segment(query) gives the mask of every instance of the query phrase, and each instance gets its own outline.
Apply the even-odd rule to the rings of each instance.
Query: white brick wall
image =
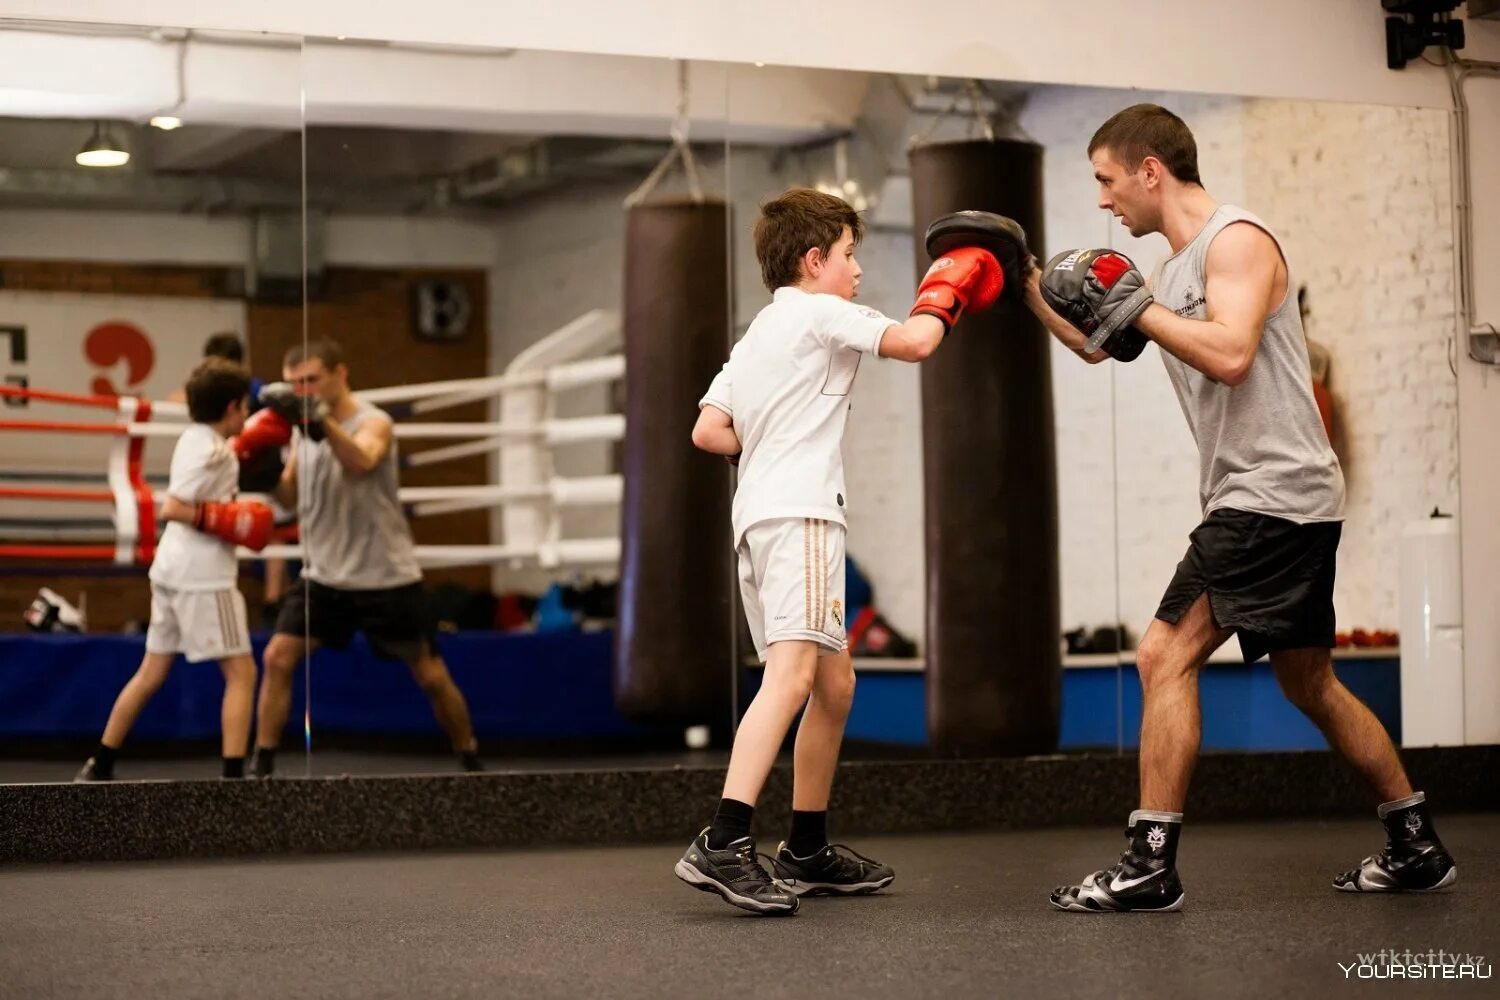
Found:
[[[1347,481],[1347,515],[1335,604],[1343,627],[1397,627],[1398,540],[1404,525],[1428,514],[1435,505],[1454,512],[1458,489],[1456,380],[1449,366],[1449,340],[1455,325],[1447,115],[1442,111],[1281,101],[1249,101],[1245,108],[1247,200],[1283,240],[1297,280],[1308,285],[1309,335],[1332,350],[1331,380]]]

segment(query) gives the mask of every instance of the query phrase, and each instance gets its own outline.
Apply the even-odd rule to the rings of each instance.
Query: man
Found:
[[[1100,189],[1100,202],[1137,237],[1161,232],[1172,250],[1149,289],[1125,256],[1102,250],[1061,253],[1028,280],[1027,303],[1053,335],[1089,362],[1134,359],[1147,339],[1156,342],[1200,453],[1200,496],[1204,517],[1138,649],[1137,660],[1144,698],[1140,750],[1140,808],[1130,818],[1130,848],[1117,864],[1050,894],[1054,907],[1077,912],[1176,910],[1185,901],[1175,862],[1185,797],[1200,738],[1197,674],[1211,653],[1236,633],[1248,663],[1267,653],[1283,693],[1318,726],[1331,746],[1376,795],[1388,838],[1386,849],[1333,881],[1345,891],[1408,891],[1444,888],[1457,878],[1452,859],[1435,834],[1423,793],[1414,792],[1388,734],[1373,714],[1341,684],[1332,670],[1334,573],[1343,516],[1344,483],[1313,397],[1306,343],[1287,262],[1271,230],[1249,211],[1217,203],[1200,183],[1193,134],[1176,114],[1142,103],[1119,112],[1098,128],[1088,151]]]
[[[290,349],[283,362],[285,382],[270,385],[261,393],[267,416],[303,430],[275,492],[279,501],[297,510],[307,561],[301,578],[287,596],[265,653],[252,775],[269,776],[274,770],[274,753],[288,715],[293,677],[304,656],[319,644],[345,647],[356,631],[363,631],[377,656],[407,663],[467,771],[483,770],[465,701],[431,642],[413,540],[398,498],[398,464],[391,417],[351,392],[341,349],[329,339]]]

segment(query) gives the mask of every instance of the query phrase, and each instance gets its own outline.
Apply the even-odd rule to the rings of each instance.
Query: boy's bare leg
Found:
[[[850,653],[846,650],[839,654],[818,656],[812,694],[802,718],[795,744],[793,810],[805,812],[826,812],[846,722],[853,702],[855,679]]]
[[[735,738],[722,797],[754,806],[793,720],[809,699],[818,667],[817,644],[807,640],[786,640],[769,645],[761,687],[741,720]]]
[[[175,659],[175,653],[160,653],[146,652],[139,668],[118,695],[107,722],[101,742],[110,749],[120,749],[139,715],[149,700],[162,686],[169,674]]]
[[[246,654],[222,659],[219,664],[226,682],[221,711],[221,748],[223,758],[243,758],[248,751],[252,711],[255,700],[256,668],[252,656]]]

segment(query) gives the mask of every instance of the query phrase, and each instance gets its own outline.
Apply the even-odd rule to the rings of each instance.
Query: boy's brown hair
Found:
[[[1115,114],[1099,127],[1089,143],[1088,154],[1091,158],[1098,149],[1105,148],[1129,171],[1134,172],[1148,155],[1155,157],[1181,182],[1202,185],[1198,168],[1196,143],[1192,132],[1181,118],[1164,107],[1148,103],[1132,105]]]
[[[249,373],[239,365],[219,357],[211,357],[200,362],[191,372],[185,387],[189,415],[192,421],[205,424],[217,423],[224,418],[230,405],[248,397],[251,383]]]
[[[843,199],[809,188],[792,188],[763,205],[753,235],[755,251],[765,286],[774,293],[778,288],[795,284],[801,276],[800,261],[807,251],[816,247],[826,256],[842,235],[844,227],[850,228],[856,245],[863,236],[864,225],[857,212]]]

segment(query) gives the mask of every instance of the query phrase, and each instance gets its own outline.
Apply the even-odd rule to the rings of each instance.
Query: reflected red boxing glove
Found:
[[[269,543],[274,526],[273,512],[268,505],[254,501],[208,502],[200,504],[195,510],[194,528],[232,544],[241,545],[259,552]]]

